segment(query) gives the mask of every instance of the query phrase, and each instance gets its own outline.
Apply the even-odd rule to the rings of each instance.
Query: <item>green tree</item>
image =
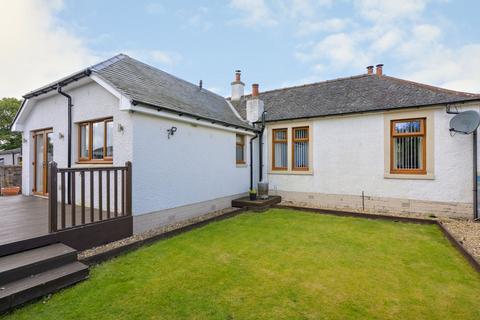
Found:
[[[17,148],[21,146],[21,133],[10,132],[10,127],[17,112],[21,105],[21,101],[15,98],[4,98],[0,100],[0,150],[7,150]]]

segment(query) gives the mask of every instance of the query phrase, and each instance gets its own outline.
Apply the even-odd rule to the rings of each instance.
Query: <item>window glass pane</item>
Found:
[[[106,123],[106,156],[109,157],[113,157],[113,121],[110,121]]]
[[[103,159],[104,156],[103,152],[104,142],[104,122],[96,122],[98,123],[93,123],[92,130],[92,159]]]
[[[88,159],[89,155],[89,146],[88,148],[89,140],[89,129],[88,125],[81,125],[80,130],[80,158],[83,158]]]
[[[243,146],[239,145],[237,145],[236,148],[236,161],[239,162],[244,162],[244,150]]]
[[[423,141],[424,137],[420,136],[413,136],[411,137],[395,137],[393,141],[394,143],[393,147],[394,167],[396,169],[423,169]]]
[[[294,145],[294,167],[297,168],[308,168],[308,143],[309,142],[306,141],[302,142],[295,142]]]
[[[297,129],[297,127],[294,131],[294,139],[308,139],[308,128],[301,128]]]
[[[287,131],[285,130],[275,130],[274,133],[274,139],[277,140],[287,140]]]
[[[294,143],[293,141],[294,162],[293,166],[297,169],[308,169],[308,144],[309,146],[308,137],[308,128],[293,128],[293,135]]]
[[[274,167],[277,168],[287,168],[287,143],[275,143],[274,148],[274,153],[275,151],[274,158]]]
[[[44,171],[43,173],[44,155],[44,135],[42,134],[38,134],[35,138],[36,148],[35,169],[36,176],[36,180],[35,191],[38,192],[43,192],[43,177]]]
[[[395,133],[408,133],[421,132],[421,120],[417,120],[401,122],[395,122]]]

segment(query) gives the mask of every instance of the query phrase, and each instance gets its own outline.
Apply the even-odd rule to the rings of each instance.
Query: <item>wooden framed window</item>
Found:
[[[285,128],[281,129],[272,129],[272,170],[288,170],[288,129]]]
[[[418,118],[416,119],[391,120],[391,138],[390,149],[391,173],[400,174],[426,174],[426,118]]]
[[[113,158],[113,119],[111,118],[84,122],[78,124],[78,135],[79,139],[78,146],[78,158],[79,162],[88,162],[92,163],[99,162],[112,162]]]
[[[236,137],[236,163],[239,164],[245,164],[245,137],[246,136],[237,134]]]
[[[293,165],[292,166],[292,170],[305,171],[309,171],[309,126],[303,127],[292,128],[292,161]]]

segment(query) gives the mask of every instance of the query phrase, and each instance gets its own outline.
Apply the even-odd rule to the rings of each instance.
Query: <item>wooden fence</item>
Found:
[[[65,168],[58,168],[56,162],[51,162],[49,166],[48,188],[49,192],[49,233],[77,227],[96,222],[132,215],[132,167],[131,162],[126,162],[125,166]]]

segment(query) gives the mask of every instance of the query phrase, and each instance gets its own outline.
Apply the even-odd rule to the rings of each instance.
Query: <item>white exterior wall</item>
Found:
[[[93,81],[79,87],[69,90],[67,86],[63,91],[71,95],[73,104],[72,115],[73,122],[72,131],[72,167],[85,165],[75,163],[78,159],[78,128],[75,123],[87,120],[109,117],[113,117],[114,125],[113,139],[114,155],[114,165],[124,165],[125,161],[132,160],[132,152],[131,143],[132,139],[131,114],[119,110],[119,104],[118,99]],[[58,94],[36,101],[31,107],[30,112],[23,125],[23,147],[22,192],[26,195],[32,194],[34,169],[33,168],[34,150],[32,134],[36,129],[53,128],[53,136],[54,160],[60,168],[67,167],[68,126],[67,115],[67,98]],[[122,133],[116,129],[120,123],[125,129]]]
[[[460,209],[463,216],[472,216],[465,204],[472,204],[472,136],[457,135],[451,137],[449,131],[449,121],[454,116],[446,113],[444,108],[437,108],[432,111],[434,120],[434,160],[433,179],[394,179],[385,177],[385,143],[384,136],[385,128],[384,114],[380,113],[361,114],[352,116],[328,117],[311,120],[311,142],[313,146],[313,172],[309,174],[283,174],[271,173],[271,143],[266,143],[264,150],[267,155],[265,164],[268,168],[270,188],[273,192],[277,191],[287,200],[317,203],[315,197],[327,201],[323,195],[334,195],[341,196],[331,201],[346,201],[340,207],[349,208],[347,197],[342,199],[341,195],[358,197],[356,204],[352,204],[352,209],[358,209],[363,191],[366,197],[390,199],[404,199],[424,201],[446,202],[463,205]],[[271,123],[267,128],[266,142],[271,132]],[[382,210],[388,211],[388,200],[382,206]],[[468,108],[478,111],[478,107]],[[416,108],[416,113],[423,110]],[[397,113],[401,117],[403,113]]]
[[[134,227],[137,232],[160,225],[174,222],[229,207],[232,199],[240,195],[245,195],[249,187],[249,136],[245,134],[245,165],[237,165],[235,160],[236,132],[218,128],[208,122],[204,126],[159,117],[157,112],[153,115],[146,115],[135,111],[121,110],[119,99],[95,82],[90,81],[85,84],[64,91],[72,96],[73,107],[72,156],[72,167],[94,167],[100,164],[83,164],[75,163],[78,159],[78,122],[109,117],[113,117],[114,125],[114,149],[113,166],[122,166],[127,161],[132,161],[133,167],[132,195],[134,220]],[[32,164],[34,156],[32,132],[40,129],[53,128],[54,159],[62,169],[67,166],[67,98],[51,92],[46,98],[29,101],[28,113],[22,123],[24,139],[23,192],[27,195],[32,194],[34,169]],[[85,174],[86,206],[90,206],[89,187],[89,174]],[[98,177],[95,173],[94,195],[95,207],[98,207]],[[76,183],[76,200],[78,205],[80,200],[80,179],[77,174]],[[174,126],[178,128],[176,134],[168,139],[166,130]],[[106,207],[105,189],[102,208]],[[103,173],[103,188],[107,187]],[[123,131],[118,129],[119,124],[123,127]],[[113,173],[110,180],[113,187]]]
[[[8,153],[6,154],[0,154],[0,165],[18,165],[20,164],[21,154],[19,153]]]
[[[133,147],[133,211],[135,215],[158,212],[159,211],[246,193],[249,187],[249,136],[245,140],[245,149],[246,165],[237,165],[235,155],[236,133],[214,128],[210,128],[138,113],[135,113],[133,119],[134,126]],[[178,129],[176,133],[168,139],[166,130],[174,126]],[[217,207],[212,209],[217,210],[222,208]]]

